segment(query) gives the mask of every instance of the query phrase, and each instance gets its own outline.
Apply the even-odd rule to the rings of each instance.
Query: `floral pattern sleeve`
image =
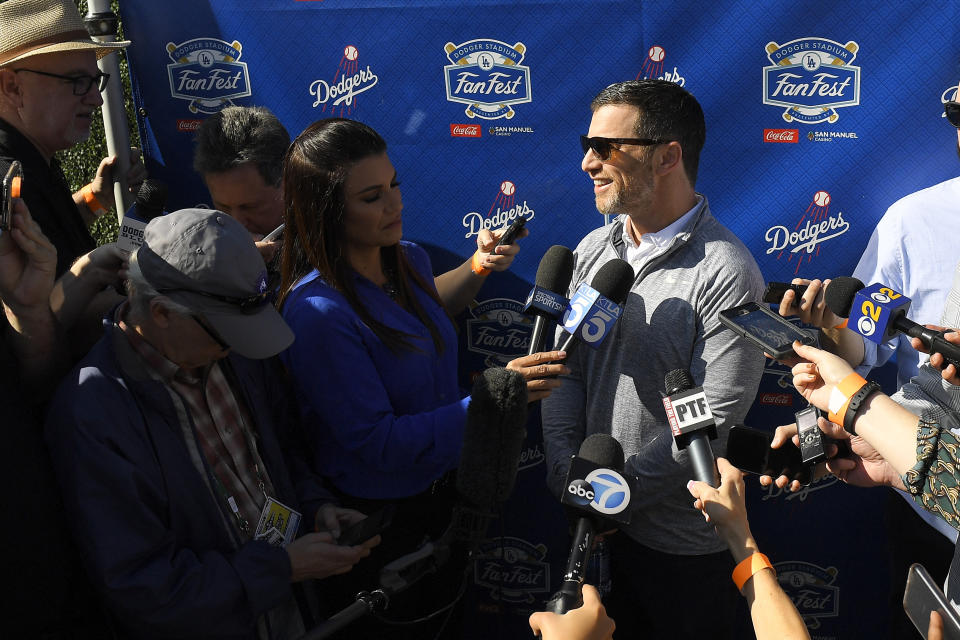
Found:
[[[960,529],[960,475],[957,470],[960,466],[960,440],[948,429],[944,428],[925,412],[919,421],[917,437],[917,464],[902,477],[906,489],[918,504],[942,518],[954,528]]]

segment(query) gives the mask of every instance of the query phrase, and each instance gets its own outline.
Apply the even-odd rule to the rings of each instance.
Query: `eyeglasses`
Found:
[[[78,96],[83,96],[87,94],[96,83],[99,93],[104,90],[111,75],[100,72],[93,76],[85,74],[69,76],[45,72],[31,69],[22,68],[14,70],[16,73],[23,72],[28,72],[39,75],[60,79],[68,82],[72,84],[73,95]]]
[[[208,335],[211,339],[219,345],[222,350],[227,351],[231,350],[231,346],[228,344],[214,331],[207,324],[199,315],[191,314],[190,316]]]
[[[190,293],[206,297],[238,307],[243,314],[250,315],[257,313],[262,307],[269,303],[269,298],[270,294],[269,290],[253,296],[243,298],[226,296],[190,289],[171,288],[169,289],[160,289],[157,293],[164,294],[182,292]]]
[[[592,149],[599,159],[603,161],[608,159],[612,150],[620,147],[615,147],[614,145],[628,144],[646,146],[665,144],[672,141],[668,140],[659,140],[643,138],[617,138],[591,137],[580,135],[580,141],[583,152],[585,154]]]
[[[957,128],[960,128],[960,102],[953,101],[944,102],[944,111],[946,118],[950,124]]]

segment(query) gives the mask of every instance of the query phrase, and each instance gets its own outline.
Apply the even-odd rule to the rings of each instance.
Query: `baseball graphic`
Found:
[[[351,61],[355,61],[358,56],[358,51],[356,47],[352,45],[350,45],[344,48],[344,56],[347,60]]]
[[[500,190],[503,194],[509,196],[515,193],[515,184],[510,181],[505,181],[501,183]]]
[[[654,46],[649,49],[648,53],[648,57],[654,62],[662,62],[665,56],[665,53],[663,48],[659,46]]]
[[[814,203],[818,206],[825,207],[829,205],[831,198],[829,193],[825,191],[817,191],[814,196]]]

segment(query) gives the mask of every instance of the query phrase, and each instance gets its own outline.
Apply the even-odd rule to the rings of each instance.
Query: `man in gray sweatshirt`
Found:
[[[571,293],[611,259],[624,258],[634,269],[635,279],[619,321],[597,350],[581,345],[566,360],[571,372],[542,406],[549,486],[559,495],[563,488],[570,460],[588,434],[609,433],[620,442],[627,457],[624,472],[634,480],[632,523],[610,536],[612,591],[604,604],[624,638],[733,638],[738,593],[730,577],[734,562],[714,530],[693,507],[685,484],[694,477],[687,451],[676,449],[661,400],[665,373],[677,369],[689,370],[696,384],[703,387],[719,428],[713,451],[722,456],[730,426],[742,422],[755,397],[764,364],[762,353],[719,323],[718,312],[761,297],[764,279],[748,249],[711,215],[706,198],[695,191],[699,154],[705,139],[704,115],[694,96],[676,84],[655,79],[617,83],[601,91],[590,105],[593,113],[588,136],[582,138],[584,170],[593,181],[597,210],[617,216],[614,222],[590,232],[578,245]]]

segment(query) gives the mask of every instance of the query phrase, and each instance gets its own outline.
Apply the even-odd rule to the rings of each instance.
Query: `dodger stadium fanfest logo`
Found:
[[[839,571],[834,567],[824,567],[801,561],[787,561],[774,564],[779,584],[794,604],[809,629],[820,629],[822,618],[835,617],[839,616],[839,601],[840,589],[835,584]]]
[[[550,584],[550,565],[545,560],[547,549],[545,544],[534,545],[524,539],[509,537],[492,538],[481,543],[480,554],[475,561],[475,584],[489,590],[489,595],[492,599],[507,602],[532,604],[536,599],[535,594],[548,593]]]
[[[836,108],[859,105],[860,95],[860,68],[852,65],[860,46],[854,40],[844,44],[821,38],[810,37],[797,39],[783,44],[769,42],[766,46],[767,57],[773,66],[763,67],[763,104],[787,107],[782,114],[783,121],[809,124],[824,122],[835,123],[839,117]]]
[[[192,113],[214,114],[233,104],[232,100],[252,95],[246,62],[240,62],[242,46],[239,41],[228,42],[213,38],[197,38],[178,44],[168,42],[166,48],[172,63],[167,66],[172,97],[189,101],[188,109]]]
[[[514,117],[513,105],[532,102],[530,68],[521,64],[527,47],[520,41],[512,45],[494,39],[474,39],[457,45],[450,41],[444,46],[450,65],[444,66],[444,73],[447,101],[467,104],[465,114],[470,118],[477,117],[490,120]]]
[[[503,366],[511,360],[526,354],[530,341],[532,330],[531,319],[523,313],[523,304],[515,300],[504,298],[495,298],[480,302],[469,309],[471,316],[466,322],[467,328],[467,348],[472,352],[485,355],[484,366]]]

